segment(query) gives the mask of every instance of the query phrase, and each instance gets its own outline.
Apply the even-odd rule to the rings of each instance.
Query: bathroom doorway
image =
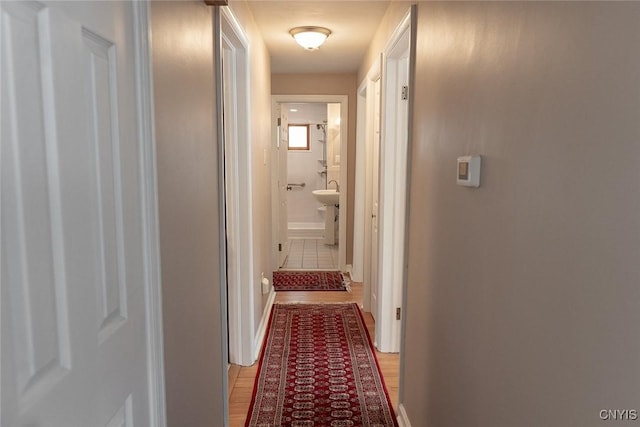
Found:
[[[274,120],[275,126],[273,150],[273,201],[274,269],[301,270],[344,270],[345,215],[341,215],[346,205],[346,174],[344,157],[346,150],[342,141],[346,141],[346,110],[341,99],[307,99],[294,99],[287,97],[280,102],[274,99]]]

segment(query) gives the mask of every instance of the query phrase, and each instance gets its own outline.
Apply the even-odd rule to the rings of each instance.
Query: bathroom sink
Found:
[[[320,203],[327,205],[335,205],[339,204],[339,197],[340,193],[333,189],[322,189],[320,190],[316,190],[312,191],[312,193]]]

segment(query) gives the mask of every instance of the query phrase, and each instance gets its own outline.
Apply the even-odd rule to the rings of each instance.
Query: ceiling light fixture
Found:
[[[297,27],[290,30],[289,32],[300,46],[307,50],[317,50],[331,33],[329,29],[322,27],[311,27],[307,26],[305,27]]]

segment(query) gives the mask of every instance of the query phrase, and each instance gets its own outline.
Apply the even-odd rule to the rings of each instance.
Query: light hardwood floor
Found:
[[[231,365],[229,372],[229,427],[242,427],[245,423],[252,395],[255,378],[257,374],[258,362],[252,366],[246,367]],[[351,283],[352,292],[278,292],[275,301],[280,303],[295,302],[328,302],[332,303],[349,302],[355,302],[361,305],[362,301],[362,283]],[[398,403],[399,354],[380,353],[376,351],[376,353],[382,374],[395,411]],[[367,329],[373,341],[375,324],[374,320],[370,313],[363,313]]]

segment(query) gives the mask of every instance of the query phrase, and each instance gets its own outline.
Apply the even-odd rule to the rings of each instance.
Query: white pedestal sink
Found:
[[[339,203],[339,198],[340,194],[337,190],[330,189],[313,190],[312,193],[318,201],[326,206],[325,221],[325,228],[324,243],[328,245],[335,245],[335,227],[336,207]]]
[[[312,193],[320,203],[327,205],[335,205],[339,204],[339,197],[340,193],[335,190],[331,189],[321,189],[312,191]]]

